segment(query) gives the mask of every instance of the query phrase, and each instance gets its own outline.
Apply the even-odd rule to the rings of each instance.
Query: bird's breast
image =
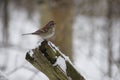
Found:
[[[46,33],[43,33],[40,35],[43,39],[47,39],[51,37],[55,34],[55,28],[51,28],[53,29],[49,29]]]

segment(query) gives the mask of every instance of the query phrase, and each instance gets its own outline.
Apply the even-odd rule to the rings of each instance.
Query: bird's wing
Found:
[[[35,34],[39,34],[47,32],[46,31],[42,29],[40,29],[32,33]]]
[[[42,33],[43,31],[43,33],[48,31],[49,27],[47,26],[46,26],[42,28],[41,31]]]
[[[46,29],[41,29],[40,31],[41,33],[45,33],[46,31]]]

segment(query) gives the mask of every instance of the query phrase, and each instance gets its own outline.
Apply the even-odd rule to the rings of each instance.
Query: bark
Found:
[[[43,41],[40,46],[34,49],[32,49],[32,54],[33,53],[31,57],[30,54],[31,52],[27,52],[26,56],[26,60],[28,61],[36,68],[40,71],[41,71],[45,74],[47,75],[50,80],[85,80],[83,76],[79,73],[78,72],[74,67],[70,60],[69,59],[69,58],[59,51],[57,47],[52,43],[47,41]],[[58,60],[61,61],[60,58],[64,60],[65,61],[59,62],[62,63],[66,62],[65,63],[65,64],[61,66],[65,66],[65,68],[62,67],[58,64],[57,63]]]

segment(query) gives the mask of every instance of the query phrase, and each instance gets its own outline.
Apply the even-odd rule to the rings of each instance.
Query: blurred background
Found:
[[[25,60],[25,58],[26,52],[38,46],[38,40],[42,41],[42,39],[40,39],[36,36],[23,36],[20,34],[32,32],[45,25],[48,21],[53,20],[56,22],[56,31],[55,36],[54,36],[50,39],[49,40],[53,42],[63,53],[70,57],[71,60],[74,64],[77,70],[84,76],[86,80],[120,80],[120,0],[0,0],[0,80],[50,80],[41,72],[40,72],[36,69],[29,63]]]

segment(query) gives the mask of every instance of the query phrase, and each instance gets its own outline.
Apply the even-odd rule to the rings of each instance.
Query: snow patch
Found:
[[[58,57],[56,63],[52,66],[56,66],[59,65],[62,70],[66,73],[66,63],[64,58],[60,56]]]
[[[56,49],[58,51],[60,51],[58,47],[55,46],[52,42],[48,41],[48,45],[52,48],[53,48],[56,53]]]

